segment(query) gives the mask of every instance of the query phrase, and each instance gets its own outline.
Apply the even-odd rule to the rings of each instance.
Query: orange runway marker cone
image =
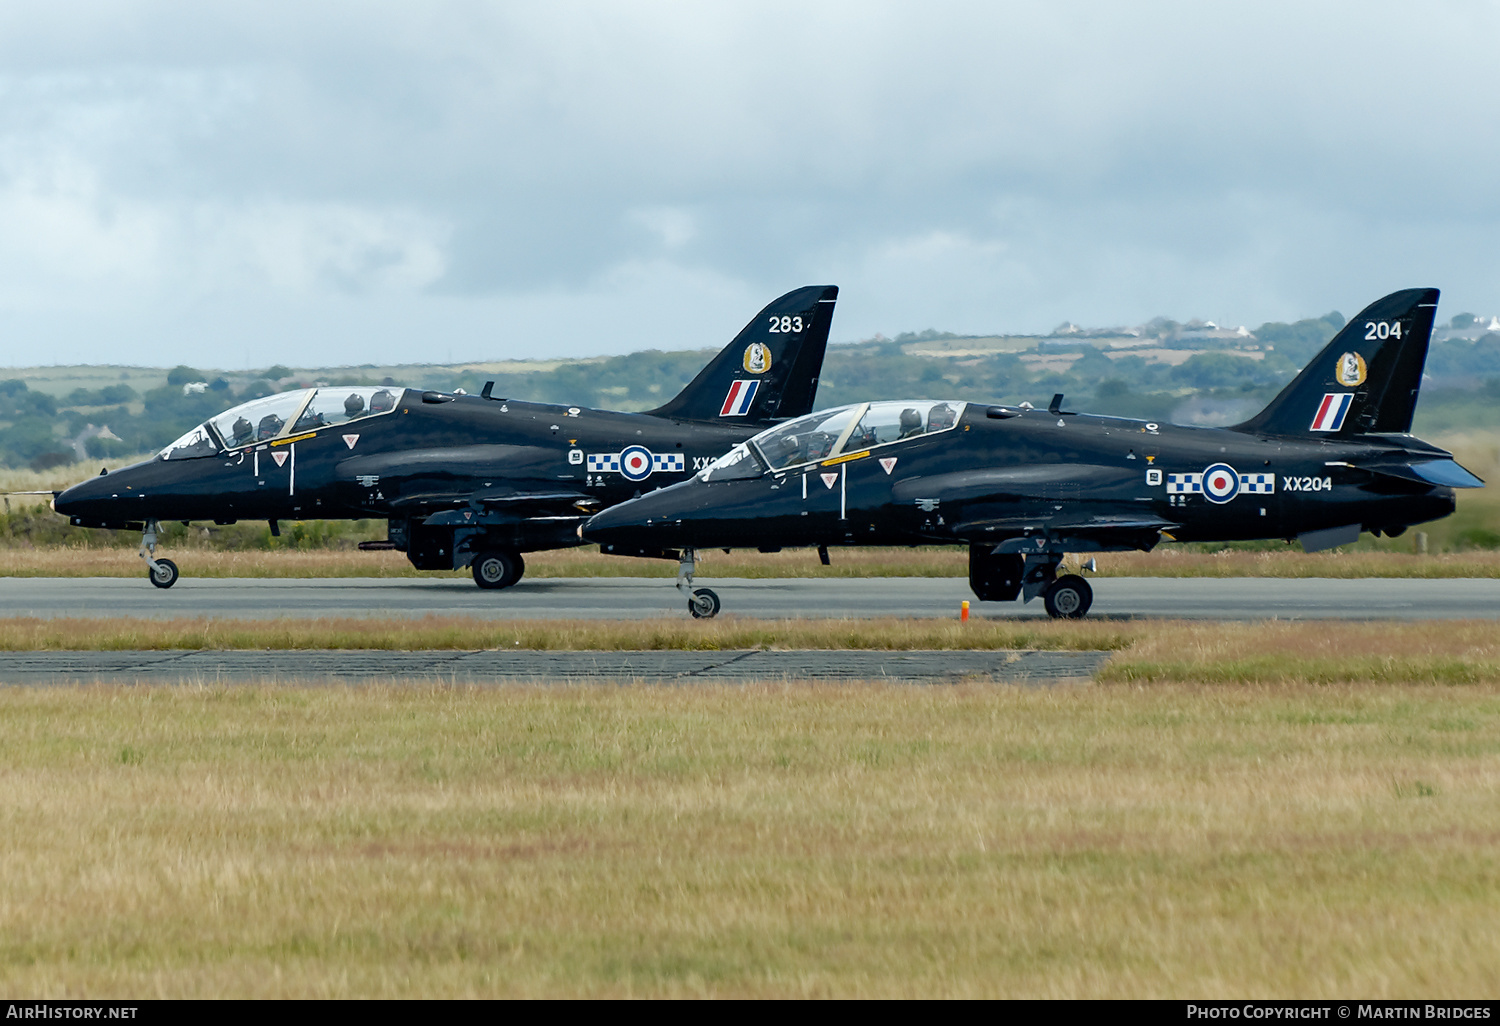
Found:
[[[966,600],[961,602],[961,608],[960,619],[962,623],[967,623],[969,619],[970,607],[970,602]]]

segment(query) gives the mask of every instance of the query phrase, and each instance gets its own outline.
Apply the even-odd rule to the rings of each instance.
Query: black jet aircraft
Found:
[[[1352,543],[1362,531],[1397,536],[1409,526],[1453,512],[1454,489],[1483,486],[1446,452],[1409,434],[1438,297],[1436,288],[1393,293],[1364,309],[1260,414],[1234,427],[1205,429],[1067,412],[1056,395],[1048,409],[932,400],[863,403],[819,412],[771,428],[740,444],[690,480],[600,512],[583,531],[609,553],[681,557],[680,584],[691,588],[695,548],[820,546],[845,545],[968,544],[971,588],[982,601],[1041,597],[1053,617],[1083,617],[1093,598],[1083,577],[1056,573],[1064,554],[1152,549],[1163,538],[1186,542],[1297,538],[1309,552]],[[720,603],[709,589],[698,589],[688,601],[694,616],[712,616]]]
[[[507,588],[525,572],[522,553],[581,544],[577,528],[589,514],[663,484],[684,480],[734,444],[776,422],[804,415],[812,409],[837,294],[834,286],[809,286],[788,293],[767,306],[671,402],[645,413],[623,413],[497,398],[487,384],[481,395],[380,387],[316,387],[276,395],[241,404],[191,430],[151,459],[86,481],[55,495],[52,507],[77,526],[144,531],[141,549],[153,585],[170,588],[179,575],[171,560],[154,558],[158,522],[267,520],[276,534],[280,519],[387,518],[389,539],[360,546],[402,550],[418,570],[452,570],[469,566],[481,588]]]

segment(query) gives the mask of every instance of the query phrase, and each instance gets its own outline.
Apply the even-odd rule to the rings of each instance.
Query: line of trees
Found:
[[[1160,319],[1147,326],[1164,348],[1201,348],[1176,366],[1117,351],[1112,357],[1085,338],[1047,339],[1042,353],[1073,358],[1067,369],[1051,369],[1007,351],[983,356],[913,356],[903,351],[909,342],[955,338],[947,333],[931,331],[829,348],[818,394],[821,408],[880,397],[953,398],[984,402],[1046,402],[1054,392],[1066,393],[1071,408],[1112,415],[1170,420],[1190,402],[1217,404],[1220,411],[1243,413],[1269,400],[1345,323],[1335,312],[1291,323],[1266,323],[1254,331],[1255,358],[1231,351],[1239,340],[1183,340],[1176,323]],[[89,457],[106,458],[156,450],[199,423],[242,401],[297,386],[288,367],[275,366],[237,388],[228,378],[181,365],[168,372],[166,384],[139,394],[126,383],[76,390],[61,399],[30,389],[24,380],[0,381],[0,465],[41,469],[74,461],[79,443]],[[533,401],[637,411],[661,405],[690,381],[713,355],[712,350],[680,352],[646,351],[618,357],[563,363],[549,370],[498,376],[494,395]],[[1489,381],[1489,392],[1425,392],[1419,414],[1449,406],[1466,411],[1457,420],[1477,426],[1500,422],[1493,396],[1500,395],[1500,334],[1434,342],[1426,365],[1430,376],[1478,384]],[[371,380],[347,371],[327,382],[332,385],[387,384],[478,392],[488,375],[431,368],[412,381]]]

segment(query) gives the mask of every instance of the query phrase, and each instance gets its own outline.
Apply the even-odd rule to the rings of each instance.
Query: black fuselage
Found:
[[[186,458],[155,458],[72,486],[55,499],[54,507],[82,526],[135,528],[149,520],[216,521],[333,518],[385,518],[399,547],[429,528],[479,529],[487,541],[522,552],[578,544],[576,528],[587,514],[666,484],[680,481],[756,429],[675,421],[656,416],[404,390],[391,412],[260,443]]]
[[[677,546],[694,548],[937,543],[984,543],[1047,536],[1075,539],[1069,551],[1150,548],[1162,532],[1181,542],[1287,538],[1356,523],[1368,530],[1392,531],[1453,512],[1453,489],[1360,468],[1380,461],[1447,460],[1449,455],[1407,434],[1332,440],[1259,437],[1228,429],[1202,429],[1096,416],[991,408],[970,404],[954,430],[886,443],[831,459],[733,480],[694,480],[596,515],[584,529],[588,539],[619,547]]]
[[[519,553],[580,544],[577,528],[587,515],[654,488],[682,480],[736,443],[773,424],[808,414],[813,406],[838,290],[832,286],[803,286],[770,302],[669,401],[647,413],[627,413],[492,398],[493,381],[478,396],[372,385],[319,385],[247,399],[186,433],[148,461],[78,484],[55,497],[54,508],[80,526],[143,528],[143,556],[155,549],[154,521],[270,520],[321,518],[383,518],[389,521],[388,541],[360,545],[402,549],[418,569],[441,570],[472,566],[481,587],[509,587],[525,569]],[[154,584],[169,588],[176,579],[176,568],[148,558]]]

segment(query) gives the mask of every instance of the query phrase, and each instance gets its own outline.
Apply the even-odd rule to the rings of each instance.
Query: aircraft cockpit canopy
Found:
[[[244,402],[198,426],[161,450],[160,457],[165,460],[211,456],[223,451],[334,426],[394,411],[404,390],[396,386],[312,387]]]
[[[765,473],[765,468],[745,443],[739,443],[700,472],[699,477],[705,481],[716,481],[750,479],[758,477]]]
[[[856,404],[818,412],[782,424],[756,435],[748,444],[774,471],[950,430],[958,424],[966,406],[964,402],[933,400],[902,400]],[[733,450],[705,472],[705,480],[719,480],[713,473],[717,466],[735,455]]]

